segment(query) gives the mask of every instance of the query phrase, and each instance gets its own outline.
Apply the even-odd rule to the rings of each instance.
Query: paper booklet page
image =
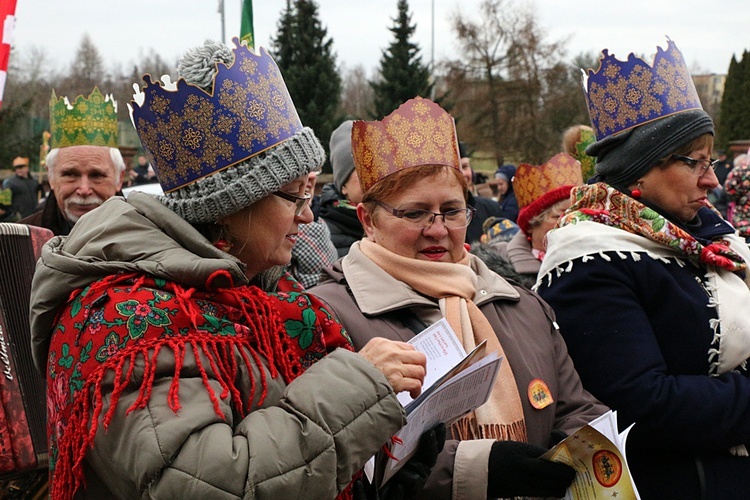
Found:
[[[542,456],[552,461],[565,463],[576,469],[576,476],[570,488],[566,491],[565,500],[592,500],[604,498],[616,498],[620,500],[641,500],[629,470],[625,454],[625,439],[632,426],[618,434],[616,412],[610,410],[569,436]]]
[[[442,319],[427,328],[408,342],[417,350],[425,354],[427,358],[427,368],[423,385],[423,390],[431,386],[446,372],[461,361],[467,354],[444,317]],[[402,406],[406,407],[412,400],[408,392],[404,391],[398,394],[397,397]]]
[[[491,392],[502,360],[496,352],[486,353],[486,341],[480,344],[467,355],[444,317],[412,339],[410,343],[427,356],[427,369],[422,392],[418,398],[412,400],[407,393],[399,393],[399,400],[406,410],[408,423],[395,435],[389,451],[397,460],[386,457],[376,460],[373,473],[375,477],[381,476],[376,469],[382,469],[381,486],[386,483],[417,450],[420,438],[423,433],[441,422],[448,424],[485,403]]]

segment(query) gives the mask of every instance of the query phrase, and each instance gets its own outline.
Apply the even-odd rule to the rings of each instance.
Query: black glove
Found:
[[[556,429],[551,431],[550,436],[549,442],[548,446],[551,448],[555,446],[569,436],[566,433],[558,429]]]
[[[492,446],[489,460],[488,483],[487,495],[491,498],[500,498],[520,496],[545,497],[563,497],[566,490],[574,480],[575,470],[571,467],[561,463],[555,463],[539,457],[547,451],[543,448],[516,441],[496,441]]]
[[[378,492],[380,500],[403,500],[415,498],[423,488],[429,476],[432,469],[435,465],[439,454],[442,450],[445,442],[446,426],[441,423],[421,435],[416,454],[410,458]]]
[[[364,476],[354,481],[352,488],[352,496],[353,500],[378,500],[378,495],[373,484],[372,486]]]

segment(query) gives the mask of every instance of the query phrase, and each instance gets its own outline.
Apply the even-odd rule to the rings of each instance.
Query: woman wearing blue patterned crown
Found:
[[[717,186],[712,152],[714,128],[710,117],[702,110],[683,57],[670,39],[666,50],[659,48],[652,66],[632,55],[623,63],[604,51],[597,72],[589,71],[585,83],[588,108],[597,139],[585,152],[596,157],[597,183],[573,189],[574,202],[548,237],[548,248],[537,285],[539,293],[553,306],[571,355],[585,387],[617,412],[621,429],[635,423],[627,440],[627,455],[633,477],[643,499],[745,499],[750,497],[750,375],[746,361],[750,356],[749,248],[707,200],[708,192]]]
[[[47,376],[52,498],[274,498],[352,498],[351,482],[363,465],[405,422],[396,391],[419,392],[425,369],[425,356],[406,345],[381,339],[355,355],[346,332],[319,300],[296,291],[294,283],[273,270],[288,263],[299,225],[312,219],[305,188],[308,174],[322,165],[325,153],[312,131],[301,124],[277,67],[265,51],[255,54],[242,45],[232,51],[222,44],[208,42],[183,56],[178,69],[185,81],[157,83],[150,81],[135,94],[130,114],[166,194],[158,197],[133,192],[127,200],[116,196],[79,220],[67,238],[54,238],[45,248],[33,281],[31,318],[35,364]],[[272,296],[253,284],[277,291]]]

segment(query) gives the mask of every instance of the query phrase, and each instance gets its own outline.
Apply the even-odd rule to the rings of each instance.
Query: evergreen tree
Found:
[[[104,93],[112,93],[108,89],[110,82],[104,64],[104,60],[95,44],[88,34],[84,34],[77,49],[75,58],[70,68],[69,75],[62,84],[56,87],[58,97],[62,95],[69,96],[71,101],[79,95],[87,97],[96,85]]]
[[[733,57],[729,66],[722,99],[718,143],[725,148],[729,141],[746,139],[750,138],[750,55],[749,51],[744,51],[742,58],[739,62]]]
[[[35,166],[39,157],[39,146],[42,142],[41,135],[41,130],[35,130],[32,122],[29,118],[29,113],[32,103],[30,99],[17,105],[12,105],[5,103],[0,112],[0,168],[11,170],[13,157],[19,156],[25,156],[29,158],[32,166],[32,170],[36,171]],[[6,176],[0,176],[1,180]]]
[[[323,28],[319,19],[317,4],[312,0],[294,0],[293,5],[289,0],[278,24],[277,35],[272,41],[274,57],[280,69],[302,122],[306,126],[311,127],[323,144],[327,145],[331,132],[341,123],[337,113],[342,87],[341,78],[337,71],[335,56],[332,50],[332,39],[327,36],[327,30]]]
[[[428,67],[422,64],[419,47],[410,40],[414,33],[416,26],[412,24],[407,0],[398,0],[398,16],[393,20],[394,24],[389,30],[393,33],[395,39],[390,45],[387,51],[384,51],[380,62],[380,80],[369,82],[374,92],[374,103],[375,113],[374,118],[379,119],[389,114],[404,102],[416,96],[431,97],[433,85],[430,81],[430,72]]]

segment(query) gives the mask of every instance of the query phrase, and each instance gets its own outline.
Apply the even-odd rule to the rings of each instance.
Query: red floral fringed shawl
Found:
[[[350,340],[341,326],[317,299],[288,286],[286,291],[269,296],[256,287],[246,286],[200,291],[148,276],[133,274],[108,276],[74,293],[60,315],[52,336],[48,362],[48,425],[51,481],[50,496],[56,499],[69,499],[84,482],[83,460],[94,439],[99,420],[106,428],[111,421],[119,398],[131,379],[137,359],[141,358],[145,365],[139,396],[127,413],[144,408],[149,401],[156,371],[155,362],[162,348],[172,349],[176,359],[175,372],[168,398],[169,407],[178,415],[180,408],[179,390],[181,366],[187,349],[192,349],[215,412],[223,418],[218,401],[230,397],[234,410],[244,417],[251,411],[254,397],[260,394],[259,407],[267,395],[267,381],[263,369],[259,380],[251,380],[251,394],[244,400],[236,384],[240,370],[234,354],[238,351],[252,378],[251,364],[266,364],[272,377],[281,375],[288,384],[314,363],[338,347],[352,349]],[[115,377],[109,410],[103,415],[102,383],[113,372]],[[209,384],[209,372],[222,386],[221,394],[214,393]]]

